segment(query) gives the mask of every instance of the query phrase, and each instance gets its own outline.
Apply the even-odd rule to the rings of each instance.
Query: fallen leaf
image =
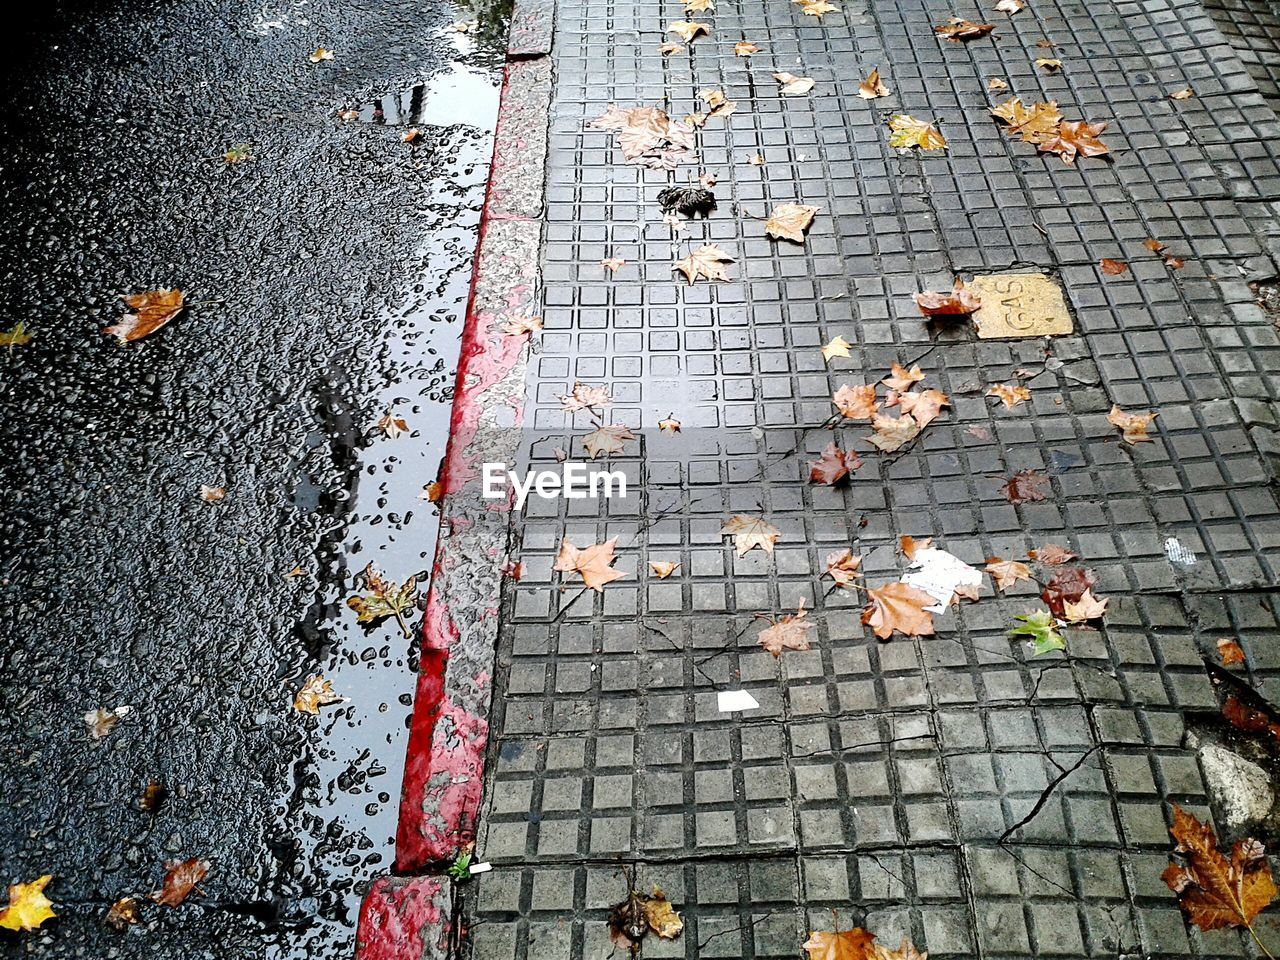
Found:
[[[809,938],[801,947],[808,952],[808,960],[871,960],[874,937],[862,928],[855,928],[850,930],[837,932],[810,932]]]
[[[332,51],[319,46],[308,58],[310,62],[314,64],[324,61],[330,61],[334,59],[334,55]]]
[[[360,112],[358,110],[350,109],[341,111],[339,114],[340,119],[347,122],[358,120],[360,116]]]
[[[519,582],[523,578],[524,568],[523,563],[509,558],[502,566],[501,571],[503,576],[515,582]]]
[[[1011,16],[1022,10],[1026,5],[1024,0],[999,0],[995,7],[998,12],[1002,12]]]
[[[628,427],[620,424],[607,424],[599,427],[595,430],[583,436],[583,444],[591,459],[596,459],[602,454],[610,455],[624,453],[624,442],[636,439]]]
[[[52,878],[52,874],[46,874],[30,883],[18,883],[10,885],[8,889],[9,899],[8,906],[0,912],[0,928],[16,931],[29,931],[37,929],[47,920],[56,916],[52,908],[52,902],[42,893]]]
[[[818,459],[808,463],[811,484],[833,485],[851,474],[863,465],[856,451],[843,451],[832,441],[824,449]]]
[[[599,592],[603,592],[603,585],[626,576],[623,572],[613,569],[612,565],[615,561],[614,551],[617,541],[616,536],[604,542],[583,548],[579,548],[570,543],[566,537],[563,542],[552,570],[564,573],[578,573],[587,587]]]
[[[1038,58],[1034,61],[1036,66],[1050,72],[1056,71],[1062,68],[1062,60],[1055,58]]]
[[[1267,713],[1246,705],[1233,695],[1228,695],[1222,707],[1223,717],[1235,727],[1243,732],[1254,734],[1265,732],[1280,740],[1280,724],[1275,723]]]
[[[1062,118],[1057,108],[1056,101],[1037,102],[1029,108],[1023,105],[1019,97],[1013,97],[990,109],[990,113],[1005,125],[1005,131],[1010,134],[1018,134],[1026,142],[1041,144],[1057,137]]]
[[[923,150],[941,150],[947,148],[947,140],[933,124],[902,114],[896,114],[890,117],[888,123],[891,133],[889,145],[895,148],[905,148],[918,147]]]
[[[974,23],[960,18],[952,17],[948,24],[934,28],[934,32],[952,42],[968,41],[985,37],[995,29],[994,25]]]
[[[167,788],[161,783],[155,780],[150,780],[144,789],[138,801],[139,810],[148,813],[156,813],[163,804],[168,794]]]
[[[853,555],[851,551],[847,549],[841,552],[829,554],[826,559],[826,572],[840,587],[848,587],[860,578],[861,557]]]
[[[714,244],[705,244],[672,266],[685,275],[690,286],[700,277],[713,281],[725,281],[729,279],[722,265],[736,261]]]
[[[750,41],[743,40],[735,43],[734,50],[736,56],[741,57],[747,57],[759,52],[760,49],[758,45]]]
[[[1046,500],[1044,489],[1050,481],[1048,477],[1028,468],[1009,477],[1003,485],[1003,493],[1010,503],[1019,504]]]
[[[805,233],[811,225],[820,207],[793,203],[784,203],[774,207],[765,224],[766,234],[775,239],[784,239],[803,244],[805,238]]]
[[[815,86],[815,82],[812,78],[797,76],[787,72],[780,72],[772,74],[780,86],[780,92],[784,95],[801,95],[807,93]]]
[[[402,586],[383,578],[374,564],[370,561],[359,576],[364,582],[368,592],[362,596],[348,597],[347,606],[355,612],[359,623],[372,624],[389,617],[395,618],[405,639],[411,639],[411,632],[404,616],[405,612],[413,609],[418,599],[417,576],[410,576]]]
[[[658,428],[663,432],[671,434],[677,433],[681,431],[681,422],[675,418],[670,413],[667,418],[658,421]]]
[[[19,321],[6,332],[0,332],[0,347],[7,347],[12,352],[13,347],[24,346],[33,340],[33,336],[27,333],[24,322]]]
[[[1171,861],[1161,877],[1178,896],[1179,903],[1188,921],[1205,931],[1228,927],[1245,927],[1251,929],[1256,916],[1277,897],[1277,890],[1262,844],[1249,837],[1233,844],[1229,858],[1218,849],[1218,840],[1212,828],[1174,803],[1171,834],[1176,842],[1175,850],[1185,862]]]
[[[917,420],[909,416],[893,418],[877,414],[872,421],[873,435],[865,439],[883,452],[893,453],[917,437],[921,430],[921,426]]]
[[[1189,99],[1195,96],[1195,92],[1190,88],[1184,88],[1184,89],[1174,92],[1169,95],[1169,98],[1173,100],[1184,100]]]
[[[671,186],[663,189],[658,193],[657,199],[661,210],[666,214],[679,213],[689,217],[697,215],[707,217],[717,206],[715,195],[707,187],[701,186],[697,187],[689,186],[683,187]],[[714,177],[710,182],[714,185]]]
[[[121,343],[137,341],[150,335],[166,325],[184,309],[184,295],[181,290],[174,288],[152,290],[140,294],[122,295],[121,299],[133,312],[125,315],[119,323],[104,328],[103,334],[115,336]]]
[[[604,114],[591,120],[588,125],[593,128],[615,132],[625,162],[643,165],[652,169],[671,170],[691,157],[694,144],[694,129],[690,124],[671,120],[662,109],[655,107],[640,107],[623,109],[611,104]]]
[[[449,29],[455,32],[462,33],[474,32],[478,30],[479,25],[478,21],[473,20],[471,21],[458,21],[452,24]]]
[[[763,155],[755,154],[748,158],[747,162],[751,165],[756,166],[762,166],[765,162]]]
[[[1059,155],[1067,165],[1073,165],[1077,156],[1094,157],[1109,154],[1109,149],[1097,138],[1107,127],[1106,122],[1090,124],[1084,121],[1063,121],[1059,124],[1056,136],[1039,144],[1037,149],[1042,152],[1050,152]]]
[[[98,708],[87,712],[83,718],[88,736],[93,740],[101,740],[110,734],[118,722],[132,712],[132,707],[126,705],[109,710]]]
[[[123,897],[112,904],[104,918],[104,922],[117,931],[121,931],[132,925],[139,923],[141,918],[138,901],[133,897]]]
[[[701,22],[679,20],[671,22],[668,26],[668,31],[676,34],[686,43],[690,43],[700,35],[711,36],[711,29],[709,24]]]
[[[563,410],[567,412],[575,412],[586,409],[603,409],[611,404],[611,398],[607,386],[588,386],[580,381],[576,381],[570,394],[558,396]]]
[[[1065,650],[1065,640],[1058,631],[1055,620],[1049,611],[1039,610],[1026,615],[1019,616],[1014,619],[1022,622],[1022,626],[1016,626],[1010,629],[1009,638],[1026,637],[1031,644],[1033,656],[1037,656],[1057,650]]]
[[[753,548],[759,547],[767,553],[772,553],[776,542],[781,534],[781,530],[759,517],[737,514],[724,523],[721,530],[721,535],[733,535],[735,547],[738,557],[743,556]]]
[[[199,496],[205,503],[214,503],[222,501],[226,495],[226,491],[224,487],[218,486],[211,486],[201,484]]]
[[[544,329],[542,316],[518,316],[505,321],[502,325],[502,329],[507,335],[514,336],[531,335]]]
[[[891,366],[890,376],[879,381],[895,392],[908,391],[914,383],[922,381],[926,376],[919,365],[917,364],[909,371],[895,361]]]
[[[850,351],[851,344],[842,337],[837,335],[820,349],[825,362],[829,363],[834,358],[848,358],[851,356]]]
[[[425,486],[423,493],[419,495],[419,499],[425,499],[429,502],[434,503],[440,502],[444,494],[444,484],[438,479],[432,481]]]
[[[721,90],[708,88],[699,92],[698,97],[709,106],[707,117],[726,117],[736,111],[736,102],[727,99]]]
[[[969,290],[961,278],[957,277],[950,293],[941,293],[930,291],[913,294],[913,298],[919,309],[921,314],[927,317],[940,316],[959,316],[971,314],[981,306],[981,300]]]
[[[833,395],[832,402],[843,417],[852,420],[870,420],[875,416],[879,405],[876,396],[876,386],[861,384],[855,386],[844,384]]]
[[[665,42],[659,46],[659,53],[665,57],[681,51],[685,49],[684,45],[674,42]]]
[[[649,567],[658,579],[663,580],[668,579],[680,565],[680,563],[668,561],[649,561]]]
[[[942,407],[950,406],[950,398],[939,390],[928,389],[923,391],[902,393],[897,396],[897,403],[903,413],[908,414],[923,428],[927,426],[940,415]]]
[[[1023,580],[1034,582],[1029,567],[1022,562],[995,557],[987,559],[985,569],[991,576],[997,589],[1002,592],[1014,587],[1019,582]]]
[[[1042,38],[1036,42],[1035,47],[1043,49],[1052,49],[1055,45],[1052,41]]]
[[[857,91],[860,98],[870,100],[887,96],[892,93],[882,81],[877,67],[860,84]]]
[[[614,274],[625,265],[627,261],[622,258],[614,256],[614,257],[604,258],[600,260],[600,265]]]
[[[997,397],[1007,409],[1011,409],[1031,399],[1031,392],[1027,387],[1019,385],[1003,384],[992,384],[985,395]]]
[[[715,11],[715,5],[714,0],[684,0],[684,8],[686,12],[698,12]]]
[[[823,15],[827,13],[839,11],[839,7],[824,0],[798,0],[803,13],[806,15],[814,16],[821,21]]]
[[[562,463],[566,462],[568,458],[568,452],[561,448],[556,447],[553,451],[553,454],[557,462]]]
[[[909,561],[914,561],[917,550],[927,550],[932,548],[933,538],[922,538],[918,540],[911,536],[905,535],[900,537],[899,542],[899,548],[905,558]]]
[[[1091,571],[1078,567],[1061,567],[1055,569],[1053,574],[1044,586],[1041,597],[1048,605],[1051,612],[1058,617],[1067,618],[1067,603],[1081,603],[1086,595],[1095,583],[1095,579]]]
[[[1108,258],[1104,258],[1099,261],[1099,266],[1101,271],[1104,275],[1113,276],[1120,275],[1128,271],[1129,267],[1126,262]]]
[[[1247,662],[1243,649],[1235,639],[1229,638],[1221,638],[1216,641],[1216,645],[1219,652],[1220,660],[1223,666],[1243,665]]]
[[[919,952],[908,938],[904,937],[897,949],[891,950],[879,944],[875,945],[873,954],[869,955],[868,960],[928,960],[928,954]]]
[[[197,858],[191,858],[185,861],[166,862],[166,870],[161,890],[151,894],[151,899],[161,905],[174,908],[183,903],[192,892],[196,890],[196,885],[207,875],[211,868],[210,861]]]
[[[807,612],[802,598],[794,615],[789,614],[782,616],[776,621],[770,621],[772,625],[761,632],[757,639],[760,646],[777,658],[786,650],[806,651],[811,648],[806,636],[808,631],[814,628],[815,624],[807,620]]]
[[[1131,445],[1144,441],[1154,442],[1147,432],[1148,427],[1159,414],[1155,412],[1150,412],[1139,414],[1130,414],[1123,411],[1114,404],[1107,418],[1108,422],[1122,430],[1122,440]]]
[[[703,174],[699,178],[699,182],[701,186],[709,190],[715,186],[717,182],[717,177],[713,174],[708,172]]]
[[[988,91],[997,92],[1007,90],[1009,85],[1005,80],[998,78],[992,78],[988,80],[987,87]]]
[[[376,429],[380,430],[388,439],[394,440],[408,431],[407,421],[402,417],[395,416],[393,412],[389,410],[376,424]]]
[[[658,887],[654,885],[651,897],[644,903],[644,910],[649,929],[663,939],[671,940],[679,937],[683,929],[683,922],[663,893]]]
[[[1051,566],[1061,565],[1079,556],[1075,553],[1055,544],[1046,544],[1036,549],[1030,550],[1028,554],[1029,558],[1040,563]]]
[[[1063,605],[1064,611],[1064,618],[1070,623],[1081,623],[1089,620],[1100,619],[1105,615],[1109,601],[1109,599],[1098,599],[1092,593],[1091,589],[1085,588],[1078,601],[1065,601]]]
[[[1164,259],[1165,265],[1171,269],[1177,270],[1185,267],[1185,260],[1176,256],[1168,255]]]
[[[414,145],[422,139],[422,132],[417,128],[411,128],[402,134],[401,138],[403,142]]]
[[[335,693],[330,681],[319,675],[314,675],[306,680],[296,695],[293,706],[297,711],[313,715],[318,715],[320,707],[340,702],[344,699]]]
[[[935,604],[934,598],[924,591],[901,582],[894,582],[879,588],[871,588],[866,591],[868,602],[862,612],[861,620],[863,624],[871,626],[876,636],[881,639],[889,639],[895,630],[909,636],[934,635],[933,616],[923,608]]]
[[[250,144],[244,143],[231,145],[224,153],[222,158],[227,165],[233,165],[247,160],[252,159],[252,148]]]

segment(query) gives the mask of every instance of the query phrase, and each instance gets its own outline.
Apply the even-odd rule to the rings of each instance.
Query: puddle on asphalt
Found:
[[[397,94],[373,100],[356,108],[359,121],[397,126],[448,127],[460,125],[469,125],[491,130],[496,115],[500,90],[491,71],[455,64],[452,68]]]

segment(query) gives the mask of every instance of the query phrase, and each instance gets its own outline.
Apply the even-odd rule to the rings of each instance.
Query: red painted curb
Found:
[[[452,928],[452,893],[448,878],[432,877],[401,879],[384,877],[376,881],[361,906],[356,943],[356,956],[361,960],[418,960],[425,957],[447,956]]]

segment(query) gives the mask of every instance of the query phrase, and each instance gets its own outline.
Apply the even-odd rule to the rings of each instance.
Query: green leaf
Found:
[[[7,347],[11,350],[16,346],[24,346],[32,340],[32,335],[26,333],[25,325],[21,320],[6,332],[0,332],[0,347]]]
[[[471,850],[459,850],[454,860],[446,872],[453,879],[459,881],[463,881],[470,878],[470,867],[472,856]]]
[[[239,143],[231,146],[224,154],[223,159],[228,165],[235,164],[252,158],[252,148],[250,144],[246,143]]]
[[[1023,625],[1012,628],[1009,632],[1009,638],[1027,637],[1032,645],[1033,655],[1037,656],[1054,651],[1066,650],[1065,640],[1056,627],[1056,623],[1051,613],[1046,610],[1038,610],[1030,614],[1016,617]]]

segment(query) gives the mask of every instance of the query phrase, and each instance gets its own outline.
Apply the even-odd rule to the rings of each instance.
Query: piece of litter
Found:
[[[730,691],[719,691],[717,695],[718,699],[718,708],[720,712],[735,712],[752,709],[758,709],[760,705],[750,693],[744,690],[734,690]]]
[[[1194,565],[1197,561],[1196,553],[1186,547],[1176,538],[1171,537],[1166,539],[1164,546],[1165,553],[1170,562],[1178,565],[1187,566]]]
[[[469,869],[470,874],[473,875],[489,872],[493,869],[492,864],[488,862],[482,862],[480,863],[472,864]]]
[[[918,549],[914,552],[914,561],[908,573],[902,578],[902,582],[927,593],[937,601],[935,606],[923,608],[929,612],[944,613],[958,587],[969,586],[979,587],[982,583],[982,572],[946,551],[934,548]]]

